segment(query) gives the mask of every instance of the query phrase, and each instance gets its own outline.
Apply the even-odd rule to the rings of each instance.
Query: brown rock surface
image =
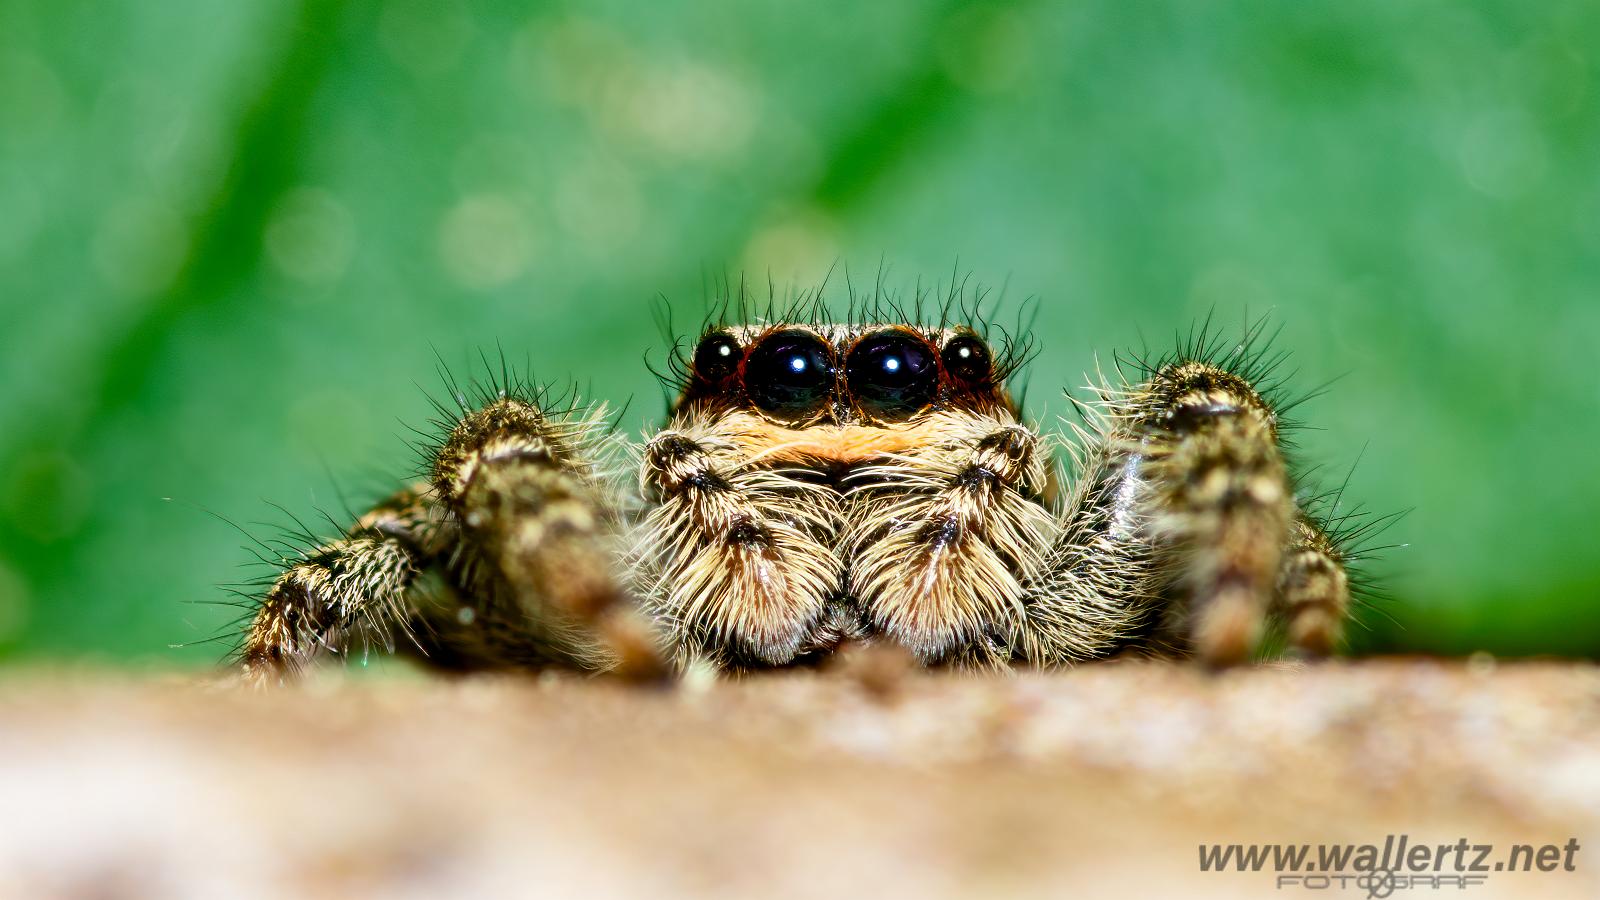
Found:
[[[986,679],[920,675],[888,680],[802,673],[657,691],[579,679],[358,680],[332,676],[298,688],[261,693],[102,677],[12,674],[0,688],[0,895],[24,897],[264,897],[761,896],[1368,896],[1368,890],[1279,890],[1272,872],[1200,872],[1200,842],[1377,844],[1403,833],[1413,842],[1495,844],[1495,861],[1514,844],[1579,844],[1575,871],[1498,873],[1458,896],[1600,897],[1600,668],[1575,664],[1470,664],[1395,660],[1207,673],[1179,666],[1117,662],[1058,674]]]

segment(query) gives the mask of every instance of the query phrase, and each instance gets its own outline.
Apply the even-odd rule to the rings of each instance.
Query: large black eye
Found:
[[[742,355],[741,349],[738,344],[730,335],[723,333],[713,333],[702,339],[695,352],[693,363],[694,374],[706,382],[715,383],[721,382],[736,371]]]
[[[972,335],[962,335],[951,340],[942,351],[942,360],[946,371],[960,381],[972,386],[985,386],[993,380],[992,362],[989,350],[982,340]]]
[[[931,347],[919,338],[903,331],[889,331],[864,337],[853,346],[846,361],[846,372],[851,394],[862,411],[875,418],[891,418],[907,416],[922,409],[932,402],[938,388],[938,370]]]
[[[802,419],[817,412],[830,400],[835,380],[835,370],[829,345],[810,332],[795,329],[776,332],[765,337],[750,351],[745,367],[744,384],[751,401],[762,411],[781,418]]]

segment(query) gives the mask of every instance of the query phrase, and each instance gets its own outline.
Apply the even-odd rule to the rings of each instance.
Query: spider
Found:
[[[1221,666],[1251,659],[1268,633],[1306,656],[1329,653],[1339,641],[1351,604],[1351,530],[1315,513],[1318,503],[1298,497],[1285,453],[1283,404],[1266,381],[1283,358],[1262,350],[1260,323],[1229,343],[1202,329],[1166,357],[1115,358],[1114,377],[1098,376],[1064,433],[1053,437],[1027,421],[1007,385],[1029,354],[1028,344],[987,323],[952,292],[931,325],[891,304],[833,323],[818,297],[758,316],[711,319],[696,342],[673,353],[676,395],[663,426],[636,446],[617,435],[607,410],[506,375],[490,380],[473,403],[450,381],[453,406],[440,405],[442,437],[425,446],[425,478],[376,505],[341,536],[285,559],[255,608],[238,654],[248,678],[265,683],[293,673],[318,656],[374,641],[453,670],[561,668],[647,677],[700,667],[729,672],[815,664],[852,645],[890,645],[924,665],[976,669],[1063,665],[1126,653],[1186,657]]]

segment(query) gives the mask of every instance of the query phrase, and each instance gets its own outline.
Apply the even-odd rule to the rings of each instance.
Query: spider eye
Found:
[[[736,372],[742,355],[741,347],[729,334],[719,332],[708,335],[700,342],[694,354],[693,365],[694,374],[706,382],[716,383],[722,381]]]
[[[921,410],[933,401],[938,385],[938,369],[932,348],[918,337],[903,331],[887,331],[865,337],[854,345],[846,359],[846,374],[850,390],[858,406],[867,414],[879,418],[904,417]]]
[[[829,400],[835,381],[835,368],[830,346],[812,333],[796,329],[777,331],[765,337],[751,349],[745,367],[744,384],[751,401],[762,411],[781,418],[803,419],[819,411]]]
[[[945,370],[958,380],[969,385],[980,386],[988,384],[993,378],[991,353],[983,341],[973,335],[962,335],[951,340],[942,350],[942,359]]]

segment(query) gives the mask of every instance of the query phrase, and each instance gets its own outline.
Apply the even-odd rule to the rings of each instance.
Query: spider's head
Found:
[[[929,329],[903,325],[783,325],[715,328],[700,339],[689,362],[686,387],[673,413],[722,420],[775,461],[816,461],[847,465],[919,445],[951,418],[1016,410],[1004,387],[1005,365],[970,327]]]

